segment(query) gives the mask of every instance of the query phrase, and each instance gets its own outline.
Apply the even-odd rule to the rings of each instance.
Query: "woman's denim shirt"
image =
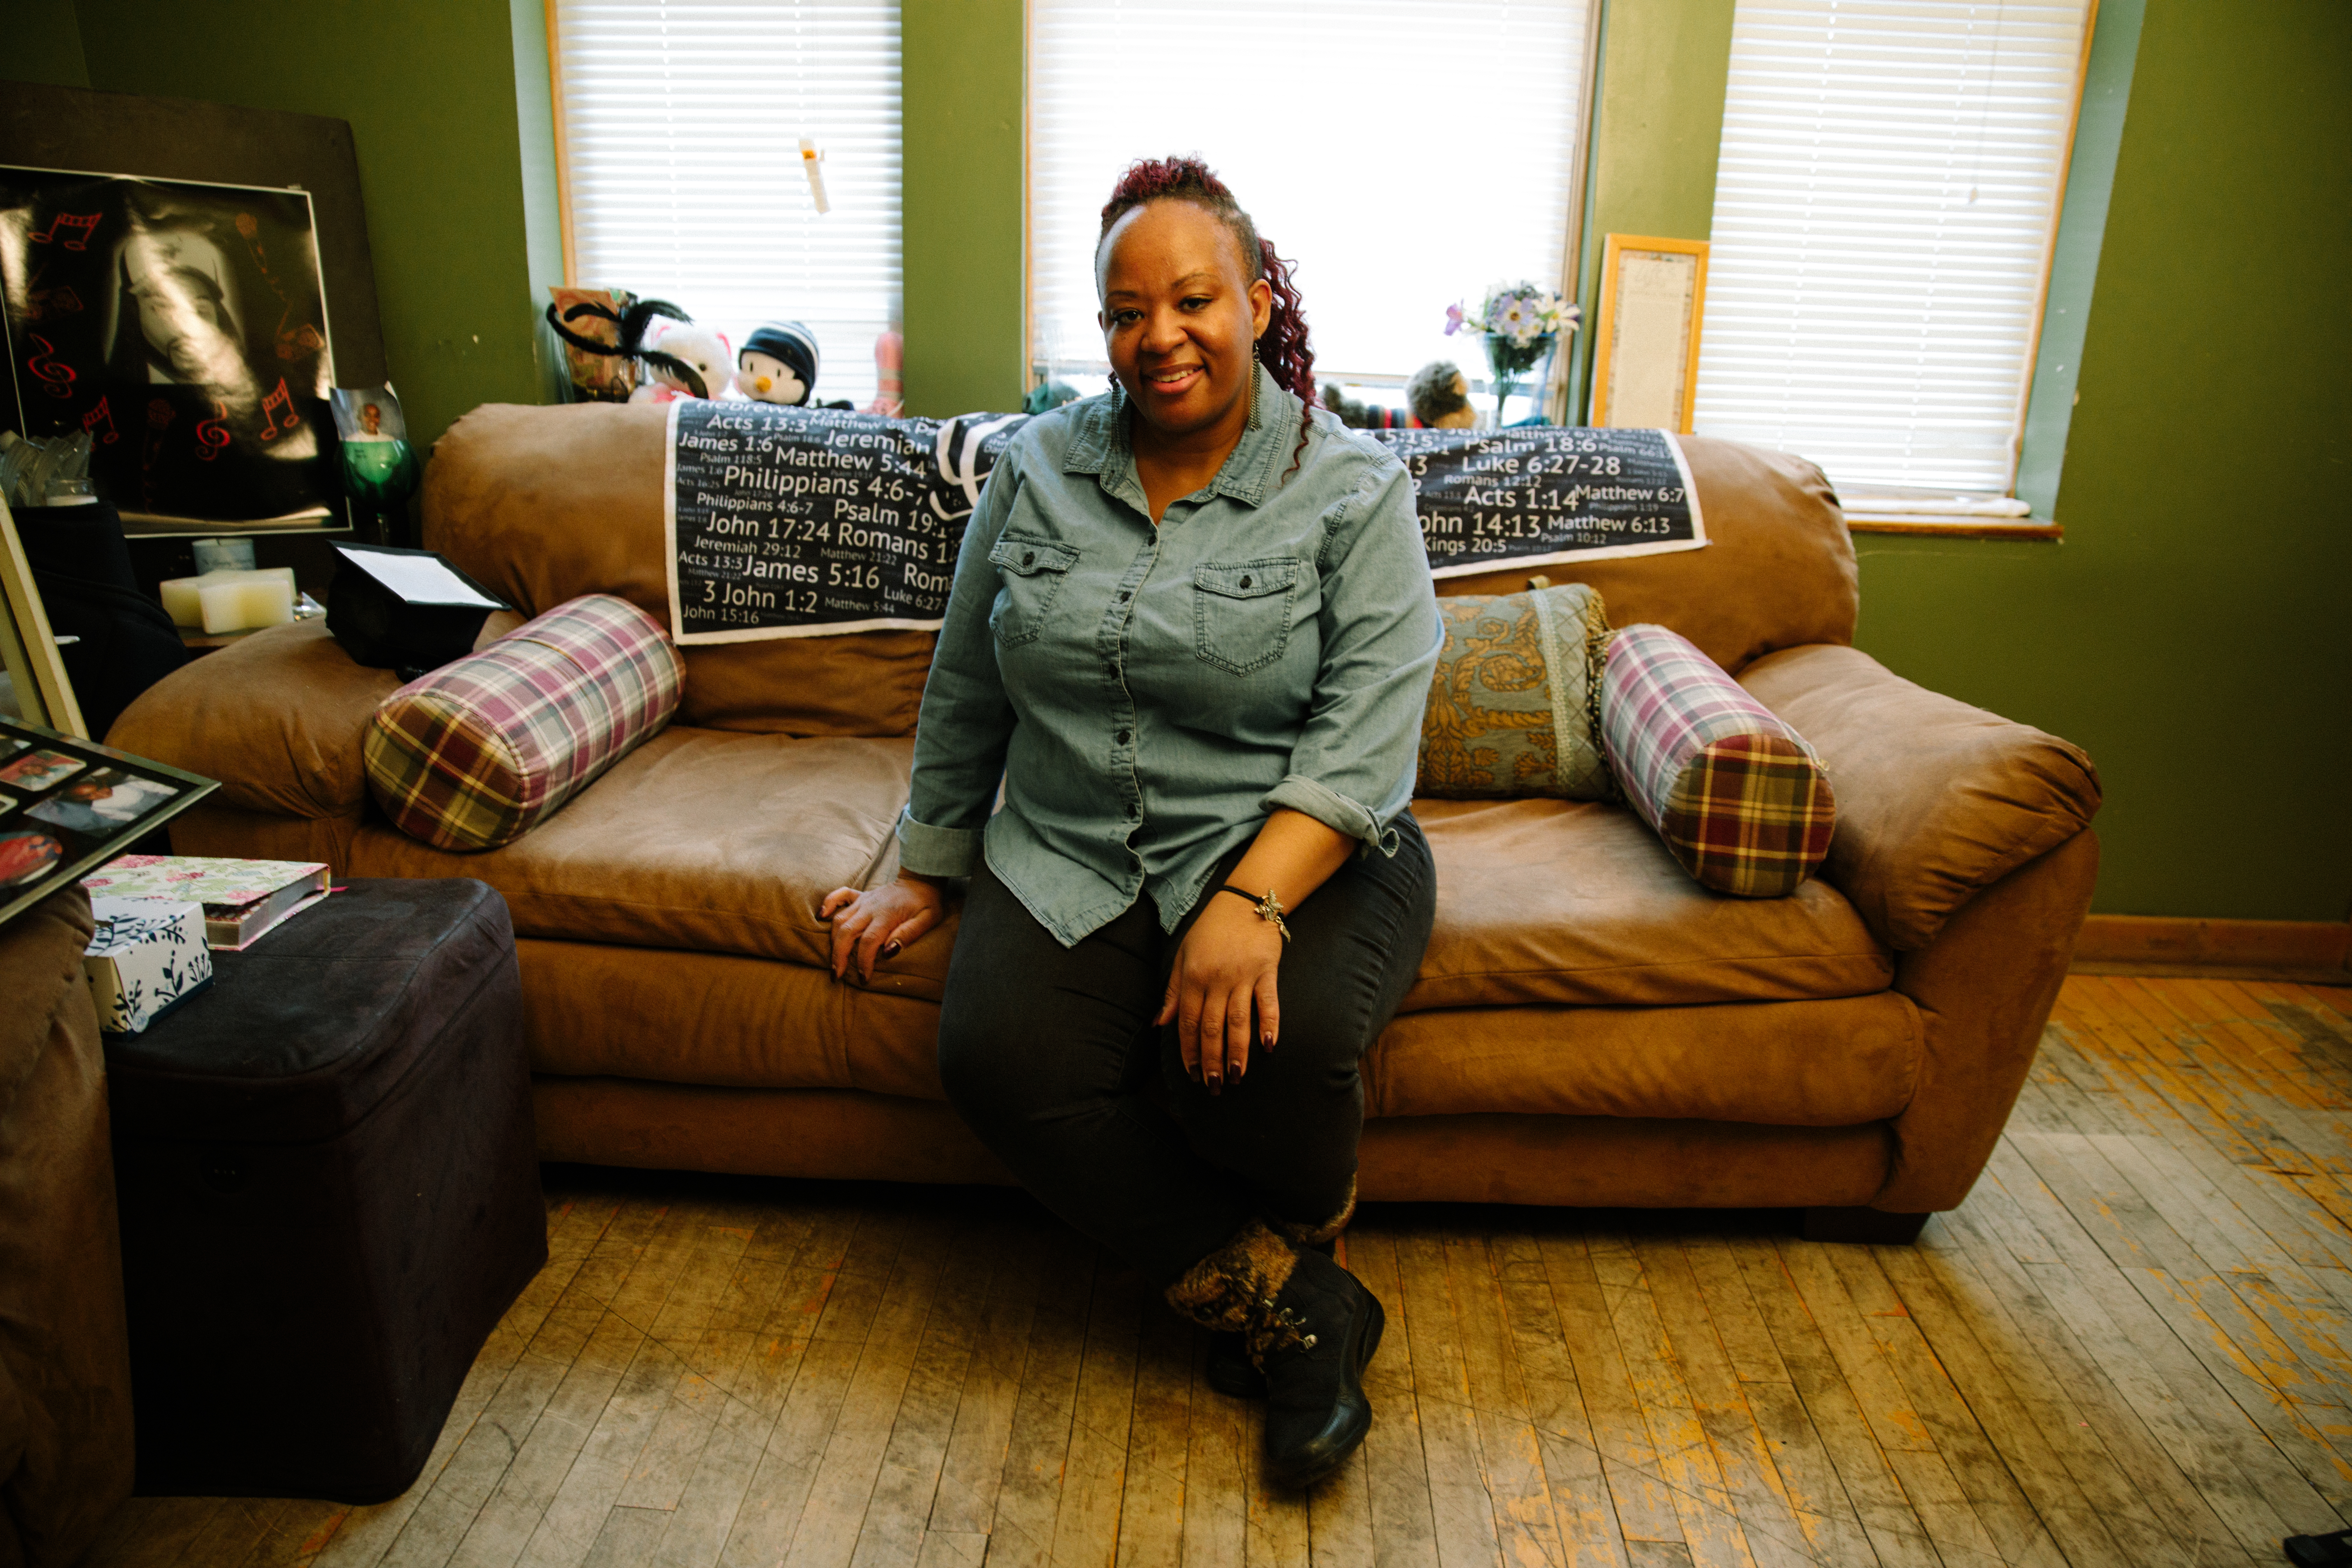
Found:
[[[1260,371],[1261,426],[1244,435],[1210,486],[1171,504],[1154,528],[1126,436],[1126,418],[1107,395],[1068,405],[1026,425],[994,468],[967,530],[919,720],[910,803],[898,826],[901,867],[931,877],[969,876],[984,848],[988,867],[1066,947],[1113,920],[1147,890],[1172,931],[1224,855],[1255,837],[1271,808],[1292,807],[1377,850],[1394,853],[1393,818],[1409,802],[1423,713],[1442,635],[1411,482],[1394,456],[1318,410],[1297,470],[1286,473],[1299,441],[1301,402]],[[991,816],[1001,776],[1004,808]]]

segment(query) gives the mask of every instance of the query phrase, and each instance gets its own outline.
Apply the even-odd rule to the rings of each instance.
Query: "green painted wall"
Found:
[[[932,416],[1018,408],[1025,389],[1024,326],[1024,27],[1023,0],[902,0],[905,374],[909,412]]]
[[[1580,300],[1587,323],[1595,320],[1603,238],[1610,232],[1700,240],[1709,237],[1735,0],[1604,0],[1594,81],[1594,113],[1582,234]],[[1579,419],[1589,403],[1590,331],[1580,331],[1570,342],[1571,406]]]
[[[72,0],[13,0],[0,18],[5,24],[7,49],[5,67],[0,67],[9,79],[55,86],[87,89],[91,85],[79,36],[79,21]]]
[[[2352,889],[2352,837],[2344,780],[2352,774],[2352,647],[2345,602],[2352,569],[2352,321],[2343,286],[2352,232],[2352,10],[2335,0],[2147,0],[2054,513],[2067,531],[2058,547],[1864,537],[1862,645],[1906,676],[2080,742],[2100,763],[2108,795],[2099,825],[2106,850],[2097,907],[2110,912],[2314,920],[2345,919]]]
[[[516,43],[529,29],[510,7],[460,0],[416,0],[389,8],[375,0],[305,0],[300,5],[243,0],[81,0],[76,8],[92,89],[189,98],[343,119],[353,127],[389,365],[415,436],[429,443],[457,416],[483,401],[541,401],[545,392],[533,290],[532,223],[525,203],[524,146],[517,112]],[[551,141],[543,142],[541,177],[552,183]],[[543,42],[538,45],[541,101],[545,96]]]

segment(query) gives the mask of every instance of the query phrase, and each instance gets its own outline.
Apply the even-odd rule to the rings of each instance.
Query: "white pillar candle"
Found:
[[[209,633],[277,624],[291,618],[290,606],[297,592],[293,567],[275,567],[253,570],[218,570],[192,577],[164,581],[158,586],[163,605],[176,626],[192,629],[201,628]],[[242,622],[229,626],[211,626],[202,598],[206,590],[224,586],[249,583],[282,584],[289,608],[287,614],[271,619]],[[275,605],[274,595],[265,602]]]

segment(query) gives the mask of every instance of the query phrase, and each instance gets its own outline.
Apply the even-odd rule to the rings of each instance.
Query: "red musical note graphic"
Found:
[[[51,396],[62,399],[69,397],[76,373],[71,367],[57,361],[53,345],[39,334],[26,334],[37,351],[27,360],[27,369]]]
[[[45,245],[58,237],[58,231],[62,227],[72,232],[58,241],[64,249],[79,252],[86,249],[89,238],[101,220],[103,215],[99,212],[87,215],[59,214],[54,216],[47,231],[28,236],[33,243]]]
[[[264,426],[260,433],[260,439],[266,442],[275,440],[278,435],[291,431],[299,426],[300,421],[293,409],[289,392],[285,379],[281,377],[276,388],[266,396],[263,403]],[[277,410],[283,410],[285,423],[282,427],[277,422]]]
[[[199,447],[195,454],[197,460],[210,462],[232,442],[225,422],[227,410],[225,402],[215,400],[215,417],[199,421],[194,429],[194,437]]]
[[[108,397],[102,395],[97,405],[83,416],[82,425],[85,431],[93,433],[97,445],[111,445],[119,441],[120,436],[115,426]],[[102,435],[96,434],[101,426],[105,428]]]

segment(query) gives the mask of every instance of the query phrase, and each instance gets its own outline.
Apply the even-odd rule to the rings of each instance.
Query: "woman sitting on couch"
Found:
[[[1381,1335],[1381,1306],[1328,1253],[1351,1212],[1364,1100],[1358,1063],[1413,980],[1433,919],[1433,865],[1408,805],[1423,704],[1442,637],[1410,482],[1395,458],[1317,411],[1306,327],[1287,268],[1219,180],[1195,159],[1136,163],[1106,205],[1095,261],[1112,389],[1029,423],[996,467],[968,529],[921,708],[896,882],[828,894],[835,975],[892,956],[939,923],[946,879],[971,878],[940,1017],[940,1070],[949,1098],[987,1144],[1049,1207],[1163,1285],[1177,1311],[1223,1335],[1210,1374],[1228,1393],[1267,1389],[1266,1459],[1278,1481],[1310,1485],[1352,1452],[1371,1421],[1360,1378]]]

